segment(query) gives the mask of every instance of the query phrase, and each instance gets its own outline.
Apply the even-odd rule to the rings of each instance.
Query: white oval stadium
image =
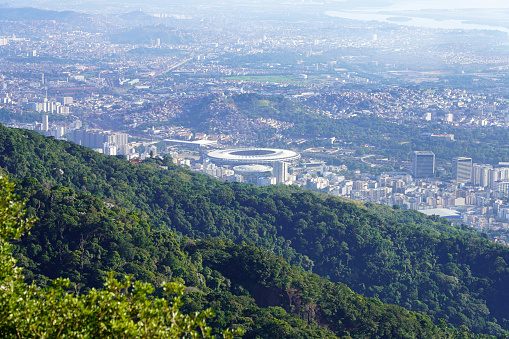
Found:
[[[207,155],[213,163],[217,164],[228,165],[271,164],[278,161],[293,162],[300,159],[300,154],[296,152],[288,150],[267,148],[239,148],[235,149],[216,150],[209,152]]]

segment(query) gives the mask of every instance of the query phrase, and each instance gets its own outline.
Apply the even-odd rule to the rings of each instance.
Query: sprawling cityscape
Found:
[[[509,103],[506,89],[509,60],[508,37],[497,31],[452,29],[442,30],[377,22],[366,23],[332,16],[303,20],[296,17],[283,24],[275,20],[257,20],[245,13],[223,21],[174,9],[176,14],[135,12],[106,17],[63,12],[39,12],[31,8],[10,9],[0,26],[0,98],[1,120],[7,126],[37,130],[46,135],[75,142],[109,155],[121,155],[131,161],[170,154],[175,163],[226,181],[238,181],[258,185],[279,184],[296,185],[333,195],[416,210],[445,217],[456,223],[463,223],[490,234],[493,241],[509,243],[509,158],[496,162],[483,163],[467,152],[435,158],[432,149],[410,149],[401,156],[392,154],[390,149],[380,150],[383,146],[357,142],[338,133],[297,133],[302,118],[280,117],[263,113],[274,104],[268,101],[253,114],[243,114],[235,98],[256,94],[270,98],[283,98],[299,109],[331,121],[373,116],[393,125],[411,125],[424,129],[416,138],[447,145],[455,142],[455,132],[509,127]],[[289,159],[275,157],[264,162],[255,157],[239,163],[223,160],[213,154],[234,149],[263,149],[268,148],[299,154]],[[44,14],[45,19],[19,22],[22,18]],[[440,126],[436,132],[425,130],[426,126]]]
[[[434,338],[500,339],[509,338],[509,70],[509,4],[499,0],[417,0],[144,0],[7,0],[0,8],[0,337],[89,338]]]

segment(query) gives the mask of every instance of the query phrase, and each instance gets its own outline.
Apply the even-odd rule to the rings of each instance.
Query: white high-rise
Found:
[[[276,184],[281,184],[286,183],[289,179],[289,174],[288,172],[289,164],[285,162],[278,161],[273,163],[273,175],[276,179]]]
[[[489,171],[493,168],[491,165],[477,164],[473,164],[472,171],[472,181],[475,186],[487,187],[489,184]]]
[[[44,131],[48,131],[49,129],[49,119],[48,115],[44,115],[42,121],[42,130]]]
[[[489,187],[492,189],[495,189],[498,182],[504,182],[509,180],[509,168],[507,167],[504,167],[500,168],[495,168],[490,170],[488,176]]]
[[[103,146],[103,153],[107,155],[117,155],[117,147],[116,145],[111,143],[105,142]]]

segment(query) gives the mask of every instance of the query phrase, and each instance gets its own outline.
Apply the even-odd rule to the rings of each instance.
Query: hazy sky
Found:
[[[175,5],[185,6],[187,4],[219,4],[234,7],[238,4],[254,4],[252,3],[265,4],[269,8],[270,4],[277,5],[285,4],[290,5],[298,3],[319,8],[326,4],[331,5],[338,10],[345,9],[349,10],[369,8],[371,10],[392,10],[396,11],[407,10],[432,9],[456,9],[479,8],[502,8],[509,9],[509,0],[243,0],[129,0],[38,0],[0,0],[0,3],[5,2],[14,7],[27,6],[39,8],[50,8],[56,10],[70,9],[77,10],[88,10],[92,9],[99,10],[110,7],[114,3],[123,4],[119,7],[132,6],[159,8]]]

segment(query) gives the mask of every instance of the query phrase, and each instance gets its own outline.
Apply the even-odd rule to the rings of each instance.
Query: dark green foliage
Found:
[[[153,296],[154,287],[149,283],[141,281],[132,282],[132,277],[127,276],[121,281],[114,278],[114,272],[109,272],[102,290],[92,289],[86,294],[70,293],[66,291],[70,286],[69,279],[60,278],[52,281],[51,286],[43,288],[34,284],[27,284],[21,271],[12,255],[12,242],[18,240],[35,222],[36,218],[26,218],[25,202],[13,193],[14,184],[4,175],[0,175],[0,286],[0,338],[168,338],[216,338],[210,334],[212,330],[206,323],[206,319],[214,315],[211,309],[196,311],[189,315],[183,314],[180,310],[185,292],[185,286],[177,282],[161,284],[161,289],[165,295],[164,299]],[[242,329],[228,329],[223,332],[223,339],[232,339],[237,335],[244,334]]]
[[[420,338],[428,338],[440,332],[427,316],[359,296],[341,283],[334,284],[314,275],[307,274],[267,251],[254,247],[216,239],[196,241],[187,238],[177,241],[171,232],[152,230],[145,214],[127,212],[129,211],[104,202],[86,193],[76,194],[73,190],[60,186],[46,188],[34,179],[28,178],[19,183],[19,192],[28,198],[28,212],[37,214],[39,218],[31,233],[14,247],[14,254],[27,279],[42,285],[56,277],[70,278],[74,293],[89,293],[90,289],[102,286],[107,271],[113,270],[121,275],[128,274],[139,280],[159,286],[170,280],[187,283],[191,292],[184,308],[188,313],[211,307],[216,309],[217,318],[211,320],[212,327],[222,328],[232,326],[244,328],[248,338],[264,337],[293,338],[333,338],[346,334],[356,337],[377,336],[388,338],[403,338],[408,335]]]
[[[439,331],[433,325],[428,317],[417,313],[407,311],[400,307],[392,305],[383,305],[380,301],[361,297],[341,283],[334,284],[313,274],[305,274],[294,267],[290,267],[285,261],[253,246],[240,246],[216,240],[207,240],[185,247],[191,256],[200,253],[203,264],[222,273],[237,293],[248,293],[255,299],[257,304],[269,308],[263,311],[263,317],[257,317],[254,326],[258,327],[266,333],[263,337],[268,337],[274,326],[271,322],[272,318],[285,313],[281,307],[298,315],[305,320],[315,319],[318,323],[325,325],[334,333],[339,336],[349,335],[355,337],[402,338],[410,334],[418,338],[429,338],[438,335]],[[292,338],[321,338],[318,329],[312,326],[306,326],[306,336],[298,336],[292,332],[291,327],[282,328],[278,325],[277,332],[281,337]],[[305,324],[305,322],[293,320],[293,324]]]
[[[445,220],[374,204],[362,204],[319,195],[293,187],[269,187],[261,189],[245,185],[223,183],[172,165],[169,160],[150,159],[138,166],[73,144],[45,138],[34,132],[0,127],[0,166],[19,180],[19,193],[28,198],[28,212],[39,216],[40,222],[18,248],[16,253],[29,279],[44,283],[45,279],[64,275],[76,282],[76,289],[98,286],[105,272],[112,269],[156,284],[167,279],[181,278],[199,289],[223,289],[237,296],[258,297],[248,281],[261,281],[256,285],[266,288],[293,288],[308,293],[308,286],[292,285],[293,277],[289,278],[284,264],[269,260],[266,252],[253,252],[253,262],[246,266],[246,282],[232,283],[228,266],[221,266],[221,259],[198,251],[187,254],[194,247],[192,239],[218,237],[260,246],[309,272],[313,272],[345,284],[365,296],[400,305],[413,311],[422,311],[456,325],[465,325],[477,332],[501,333],[509,328],[507,307],[509,295],[506,291],[508,280],[509,249],[490,242],[474,233],[449,227]],[[166,230],[190,237],[183,244]],[[279,304],[258,300],[263,306],[286,307]],[[160,165],[169,166],[169,170],[162,170]]]

